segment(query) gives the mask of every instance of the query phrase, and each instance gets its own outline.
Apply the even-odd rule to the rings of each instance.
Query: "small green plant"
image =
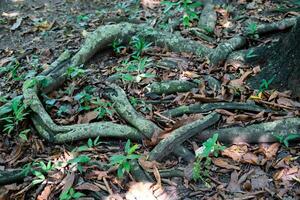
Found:
[[[257,33],[257,24],[253,22],[251,24],[250,22],[246,28],[246,32],[248,36],[249,35],[251,37],[255,38],[259,38],[259,35]]]
[[[78,112],[80,112],[84,110],[86,111],[90,110],[90,101],[92,100],[93,96],[91,95],[95,89],[94,87],[90,86],[86,86],[81,92],[76,94],[74,97],[75,100],[79,102],[80,106],[78,110]]]
[[[193,179],[196,181],[200,180],[206,183],[207,184],[206,180],[205,182],[205,177],[207,177],[209,173],[211,162],[210,154],[211,155],[212,154],[216,157],[218,157],[219,153],[219,151],[221,151],[225,149],[225,147],[217,143],[218,135],[219,134],[214,134],[213,137],[204,142],[202,146],[196,153],[196,158],[193,169]]]
[[[182,23],[183,24],[185,28],[189,27],[192,21],[199,19],[198,14],[196,11],[196,8],[203,6],[203,3],[199,1],[194,2],[191,0],[182,0],[175,2],[167,1],[163,1],[161,4],[165,5],[164,13],[166,13],[171,9],[174,7],[175,7],[175,9],[181,12],[183,12]]]
[[[41,183],[46,179],[45,175],[41,172],[36,170],[32,170],[32,173],[35,177],[33,181],[32,182],[33,186],[34,185]]]
[[[111,102],[106,101],[102,100],[98,97],[95,99],[97,100],[93,100],[92,103],[93,104],[97,106],[98,106],[94,111],[98,113],[98,114],[97,118],[100,119],[107,115],[112,116],[113,114],[112,106]]]
[[[130,97],[130,99],[129,100],[133,107],[137,108],[137,107],[141,108],[141,110],[143,113],[152,112],[152,105],[150,104],[146,104],[146,102],[142,100],[138,99],[134,97]]]
[[[255,54],[254,55],[254,50],[252,49],[251,48],[248,52],[247,50],[246,57],[248,59],[256,57],[258,56]]]
[[[73,164],[77,166],[77,170],[81,173],[83,172],[83,165],[85,164],[89,164],[89,163],[91,159],[89,156],[85,155],[81,155],[77,157],[68,161],[68,164]]]
[[[125,148],[125,155],[113,155],[110,159],[110,165],[116,166],[116,165],[118,166],[117,175],[119,178],[123,178],[125,172],[129,173],[131,169],[131,166],[130,161],[133,160],[140,158],[140,155],[134,154],[134,153],[138,148],[139,146],[136,144],[132,146],[130,141],[129,139],[126,143]]]
[[[86,70],[82,69],[82,65],[78,67],[76,66],[71,66],[67,68],[66,75],[72,79],[83,76],[86,72]]]
[[[133,36],[130,43],[132,48],[133,48],[134,52],[133,50],[132,56],[136,58],[140,57],[144,51],[145,51],[151,47],[152,43],[148,43],[144,40],[145,39],[140,37],[134,36]]]
[[[19,126],[22,121],[25,120],[26,115],[30,114],[27,111],[26,113],[26,108],[25,103],[24,105],[21,97],[17,97],[11,100],[11,113],[9,116],[1,118],[0,121],[4,121],[4,127],[3,131],[8,133],[9,135],[13,130],[19,131],[20,127]]]
[[[286,136],[278,135],[276,135],[274,134],[275,137],[278,141],[279,142],[282,144],[283,144],[287,147],[289,147],[289,142],[300,138],[300,134],[290,134]]]
[[[274,77],[271,78],[271,79],[267,81],[268,80],[263,79],[260,85],[258,93],[261,93],[267,90],[268,90],[270,85],[274,79]]]
[[[85,151],[89,149],[93,148],[97,146],[101,143],[99,140],[99,136],[94,139],[96,140],[91,140],[93,139],[89,138],[86,145],[83,145],[77,148],[76,147],[74,151],[80,152],[81,151]]]
[[[155,75],[150,73],[145,73],[146,68],[149,66],[150,66],[150,59],[146,57],[142,58],[141,57],[137,57],[137,58],[131,61],[128,61],[128,59],[123,61],[121,65],[123,67],[116,68],[116,70],[120,73],[118,73],[124,82],[125,81],[130,81],[139,82],[144,78],[151,78],[155,77]]]
[[[123,50],[127,47],[123,46],[122,45],[122,40],[120,39],[116,40],[114,40],[112,44],[113,49],[116,54],[120,54],[122,51]]]
[[[60,197],[59,195],[59,200],[65,200],[78,199],[86,195],[80,192],[76,192],[72,187],[70,188],[65,192],[61,193]]]

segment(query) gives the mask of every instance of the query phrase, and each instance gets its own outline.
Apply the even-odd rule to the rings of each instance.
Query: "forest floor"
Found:
[[[107,196],[112,199],[297,199],[300,195],[300,161],[299,144],[280,141],[272,143],[251,144],[247,141],[237,141],[233,144],[222,144],[211,139],[207,141],[204,147],[222,148],[218,155],[202,158],[208,162],[188,162],[183,158],[169,154],[159,163],[152,161],[139,161],[154,183],[163,187],[158,189],[145,182],[134,183],[135,177],[126,172],[121,176],[117,165],[109,165],[112,161],[112,157],[120,154],[129,155],[128,148],[132,147],[134,155],[147,155],[160,140],[167,137],[172,131],[207,115],[211,110],[171,117],[162,115],[165,111],[184,105],[199,103],[206,104],[220,102],[255,102],[264,108],[275,110],[276,112],[219,108],[213,110],[221,115],[221,120],[213,127],[218,128],[241,126],[299,116],[300,106],[299,98],[294,98],[290,91],[277,91],[271,88],[272,82],[264,79],[260,88],[250,88],[245,81],[248,77],[259,73],[260,66],[247,66],[240,62],[228,61],[222,67],[212,70],[207,61],[189,53],[176,53],[147,42],[147,38],[142,38],[133,34],[129,45],[124,45],[115,40],[112,48],[98,53],[85,64],[84,68],[73,67],[68,71],[70,77],[60,88],[40,96],[47,111],[55,123],[62,125],[82,124],[103,121],[108,121],[120,124],[128,124],[117,113],[112,102],[105,95],[105,79],[115,79],[114,75],[119,74],[115,81],[126,93],[131,105],[147,119],[157,124],[163,131],[152,140],[145,140],[136,147],[134,140],[131,147],[127,139],[94,138],[62,144],[52,144],[43,140],[36,131],[30,117],[32,113],[24,114],[25,120],[15,121],[13,128],[0,131],[0,170],[18,169],[29,163],[42,168],[43,172],[36,171],[20,182],[0,186],[0,200],[13,199],[89,199],[103,199]],[[67,0],[9,1],[5,0],[0,2],[0,106],[22,94],[23,83],[49,68],[50,64],[65,50],[78,51],[88,34],[104,24],[114,24],[124,21],[147,23],[169,32],[173,32],[194,40],[209,47],[214,48],[221,42],[241,32],[246,23],[249,31],[254,33],[247,38],[247,48],[270,43],[287,34],[289,29],[272,34],[260,35],[255,34],[256,23],[269,23],[300,15],[299,6],[288,1],[250,1],[240,0],[227,5],[220,0],[214,7],[217,14],[217,22],[213,32],[201,38],[203,34],[195,35],[192,28],[197,27],[197,20],[192,20],[185,26],[181,11],[175,11],[177,4],[165,13],[167,5],[156,4],[159,1],[107,1],[102,0],[78,1]],[[151,83],[172,80],[193,81],[199,85],[184,92],[154,93],[146,89]],[[203,143],[200,132],[184,142],[183,146],[194,152],[199,152]],[[161,20],[170,12],[175,13],[174,19]],[[200,165],[199,176],[195,176],[196,164]],[[202,6],[194,10],[201,13]],[[249,51],[247,56],[256,57]]]

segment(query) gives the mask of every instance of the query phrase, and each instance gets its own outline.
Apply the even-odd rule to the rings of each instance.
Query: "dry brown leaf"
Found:
[[[44,188],[40,195],[38,195],[37,200],[48,200],[49,197],[53,189],[53,186],[52,185],[48,185],[45,187]]]
[[[250,152],[247,153],[242,156],[242,160],[241,160],[242,162],[256,165],[259,165],[260,161],[259,163],[259,158],[254,154]]]
[[[263,153],[266,157],[267,160],[271,160],[271,159],[275,158],[275,156],[279,149],[280,145],[280,143],[275,143],[271,145],[267,144],[260,144],[259,148],[257,152],[259,152]]]
[[[63,183],[63,187],[62,192],[63,193],[69,190],[72,186],[75,180],[75,176],[74,172],[72,172],[68,174],[61,183],[62,185]]]
[[[100,188],[96,185],[91,183],[85,182],[75,187],[75,190],[86,190],[96,192],[98,192],[102,189]]]
[[[222,155],[225,156],[229,157],[235,161],[241,161],[243,155],[247,153],[248,152],[248,148],[247,145],[232,145],[231,147],[227,148],[223,151],[222,150]]]
[[[212,158],[212,160],[213,164],[217,166],[222,168],[229,169],[240,170],[240,167],[233,165],[229,164],[227,160],[223,158]]]
[[[237,171],[233,171],[231,174],[231,178],[229,183],[227,187],[227,190],[233,193],[237,192],[241,192],[241,187],[238,181],[238,175]]]
[[[78,119],[77,123],[80,124],[84,124],[88,123],[93,120],[97,118],[98,114],[98,113],[94,111],[91,111],[86,113],[82,115],[80,115],[79,114]]]

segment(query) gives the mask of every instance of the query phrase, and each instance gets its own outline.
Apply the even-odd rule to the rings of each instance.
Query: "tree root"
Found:
[[[155,136],[162,132],[162,129],[157,126],[156,124],[151,121],[146,119],[137,112],[132,106],[128,100],[125,93],[123,89],[118,86],[114,84],[110,84],[106,92],[106,95],[110,98],[113,103],[115,109],[119,115],[131,125],[141,132],[142,133],[143,133],[146,138],[151,139],[155,134]],[[179,146],[173,153],[178,156],[182,157],[184,159],[189,162],[194,159],[194,155],[188,150],[182,146]],[[172,151],[168,152],[172,154]]]
[[[208,1],[205,5],[201,13],[200,19],[198,25],[201,28],[209,32],[209,33],[213,33],[216,25],[217,17],[216,11],[214,10],[214,6],[211,1]]]
[[[201,119],[197,120],[191,123],[181,127],[175,130],[166,138],[159,142],[149,154],[149,160],[161,160],[181,144],[188,139],[193,136],[211,126],[217,122],[220,118],[220,114],[214,112]]]
[[[216,109],[221,109],[238,110],[242,110],[256,112],[261,112],[263,111],[268,113],[270,112],[274,112],[278,114],[283,114],[283,113],[272,111],[273,110],[263,108],[253,103],[246,103],[232,102],[228,103],[223,102],[219,103],[212,103],[202,104],[198,103],[187,106],[186,105],[175,108],[162,113],[164,116],[169,117],[177,117],[186,114],[204,113],[207,112],[212,111]]]
[[[13,183],[21,181],[26,177],[27,173],[25,170],[15,170],[13,171],[0,171],[0,185],[4,185]]]
[[[257,25],[255,32],[257,34],[263,34],[277,31],[281,31],[292,27],[296,24],[296,18],[287,18],[280,21],[271,23],[264,24],[261,24]],[[247,28],[245,28],[244,33],[246,33],[246,35],[249,35],[254,34],[247,31]]]
[[[242,36],[236,36],[218,45],[213,51],[209,58],[211,67],[212,66],[218,66],[224,62],[230,53],[243,47],[246,43],[246,38]]]
[[[208,130],[201,133],[197,138],[203,141],[211,137],[215,133],[219,134],[218,140],[224,143],[238,143],[242,142],[251,143],[265,143],[276,142],[279,140],[275,137],[281,137],[286,138],[291,134],[295,134],[299,135],[300,131],[300,118],[286,118],[288,119],[276,120],[276,121],[257,124],[250,125],[245,127],[237,127],[227,128],[216,130]]]
[[[159,95],[164,94],[170,94],[178,92],[187,92],[194,88],[197,88],[198,86],[197,84],[189,81],[181,80],[171,80],[167,81],[157,82],[152,83],[145,88],[146,92],[150,93],[159,94]]]

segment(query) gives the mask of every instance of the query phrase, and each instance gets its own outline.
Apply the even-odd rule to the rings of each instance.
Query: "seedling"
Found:
[[[259,38],[259,35],[257,33],[257,24],[255,23],[250,23],[246,28],[246,33],[250,36],[254,38]]]
[[[120,54],[126,47],[121,45],[122,44],[122,40],[120,39],[116,40],[114,40],[112,44],[113,49],[116,54]]]
[[[70,189],[63,193],[61,193],[60,197],[59,195],[59,200],[65,200],[78,199],[86,195],[80,192],[76,192],[72,187]]]
[[[274,135],[275,137],[278,141],[279,142],[283,144],[287,147],[289,147],[289,142],[297,139],[300,139],[300,134],[290,134],[286,136],[276,135]]]
[[[97,146],[102,142],[99,141],[99,137],[100,136],[96,137],[94,141],[90,138],[88,140],[86,145],[83,145],[77,148],[76,147],[74,151],[80,152],[81,151],[85,151],[89,149],[91,149]]]
[[[86,72],[86,70],[82,69],[83,66],[82,65],[78,67],[76,66],[71,66],[67,68],[66,75],[70,78],[72,79],[83,76]]]
[[[203,4],[203,3],[199,1],[194,2],[191,0],[181,0],[177,2],[165,1],[164,1],[161,3],[167,7],[164,9],[164,13],[166,13],[171,9],[174,7],[178,10],[178,11],[183,12],[182,22],[185,28],[190,26],[191,22],[195,20],[199,19],[198,14],[195,10],[197,8],[204,5]]]
[[[135,58],[137,58],[141,56],[143,52],[150,48],[150,47],[152,44],[153,43],[148,43],[144,40],[145,39],[140,37],[134,36],[133,36],[130,43],[134,51],[133,50],[132,56]]]
[[[1,118],[0,121],[4,121],[4,127],[3,131],[8,133],[9,135],[12,131],[20,129],[19,128],[19,126],[22,121],[25,120],[26,115],[30,114],[26,112],[26,106],[24,105],[21,97],[17,97],[11,100],[11,111],[12,111],[10,115],[6,117]]]
[[[129,173],[131,169],[131,166],[130,161],[133,160],[140,158],[140,155],[134,154],[134,153],[138,148],[139,146],[136,144],[132,146],[130,141],[129,139],[126,143],[125,148],[125,155],[113,155],[110,159],[110,165],[117,166],[118,166],[117,174],[118,178],[123,178],[125,172]]]
[[[92,103],[93,104],[97,106],[99,106],[93,111],[96,111],[98,114],[97,118],[100,119],[106,116],[107,115],[111,116],[113,115],[112,104],[109,102],[102,100],[101,99],[97,97],[96,100],[93,100]]]
[[[81,155],[77,157],[68,161],[68,164],[73,164],[77,165],[77,169],[81,174],[83,171],[83,164],[88,164],[90,162],[91,158],[89,156],[85,155]]]
[[[205,142],[203,144],[201,148],[198,148],[200,149],[196,151],[196,160],[194,164],[193,171],[193,179],[196,181],[201,180],[207,184],[209,184],[205,181],[205,177],[207,177],[208,176],[211,163],[211,159],[210,156],[211,154],[216,157],[218,157],[220,151],[224,150],[226,148],[217,143],[218,135],[219,134],[214,134],[212,138],[210,138]]]

